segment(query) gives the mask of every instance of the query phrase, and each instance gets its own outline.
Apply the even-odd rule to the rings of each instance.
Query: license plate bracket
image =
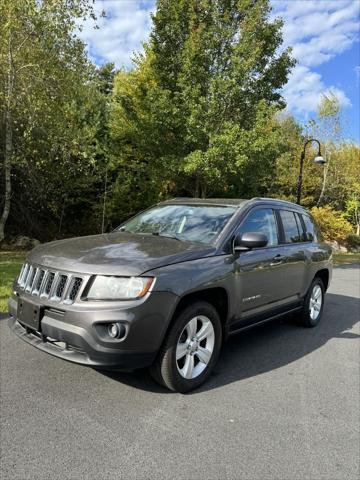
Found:
[[[42,306],[34,303],[27,299],[19,298],[18,302],[17,315],[19,322],[32,329],[38,331],[40,330],[40,322],[42,314],[43,308]]]

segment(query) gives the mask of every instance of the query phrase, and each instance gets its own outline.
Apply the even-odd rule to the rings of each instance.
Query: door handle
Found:
[[[287,258],[284,256],[279,254],[274,257],[273,257],[272,261],[270,265],[276,265],[281,263]]]

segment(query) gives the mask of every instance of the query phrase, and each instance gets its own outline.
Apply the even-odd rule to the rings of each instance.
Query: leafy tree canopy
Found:
[[[0,242],[6,225],[10,233],[27,234],[45,240],[65,235],[98,233],[103,227],[110,228],[137,211],[169,196],[198,196],[247,197],[264,195],[295,200],[300,154],[306,139],[313,135],[321,141],[327,162],[324,170],[311,163],[315,153],[310,144],[306,152],[303,182],[303,204],[309,207],[316,205],[323,211],[335,212],[333,216],[347,219],[360,232],[360,207],[359,146],[345,141],[341,108],[336,96],[331,93],[321,99],[316,118],[310,121],[305,130],[283,109],[285,103],[280,93],[294,64],[290,51],[282,47],[281,20],[271,18],[270,0],[158,0],[150,36],[142,54],[134,54],[133,69],[116,71],[112,63],[94,66],[87,56],[85,47],[75,33],[87,17],[95,18],[92,0],[1,0],[0,9]]]
[[[289,50],[279,51],[282,41],[281,20],[269,20],[270,6],[268,0],[159,0],[149,40],[144,49],[144,54],[135,56],[135,68],[129,72],[123,71],[116,75],[110,128],[114,142],[113,163],[119,170],[119,182],[128,184],[130,198],[138,198],[140,189],[154,200],[172,193],[199,196],[219,194],[226,195],[248,195],[262,190],[276,157],[279,129],[273,120],[274,112],[285,105],[278,90],[283,86],[294,63]]]
[[[96,96],[96,71],[87,58],[84,46],[73,32],[81,20],[94,15],[91,2],[84,0],[49,0],[45,1],[31,0],[3,0],[0,4],[0,104],[1,121],[0,157],[4,165],[5,194],[0,205],[2,212],[0,219],[0,242],[4,235],[4,228],[12,203],[16,209],[15,222],[21,222],[31,229],[30,218],[35,226],[41,215],[48,220],[61,215],[64,200],[75,191],[74,180],[79,179],[78,184],[85,183],[86,173],[93,162],[96,149],[94,138],[96,130],[96,116],[94,100]]]

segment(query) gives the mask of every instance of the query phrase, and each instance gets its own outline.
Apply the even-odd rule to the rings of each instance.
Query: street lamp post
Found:
[[[301,152],[300,163],[300,167],[298,180],[297,191],[297,204],[299,204],[300,206],[301,196],[302,187],[303,167],[305,156],[306,148],[309,143],[316,142],[318,145],[318,153],[316,157],[314,159],[314,163],[320,165],[324,165],[326,162],[321,153],[321,146],[320,142],[316,139],[310,139],[305,142],[302,153]]]

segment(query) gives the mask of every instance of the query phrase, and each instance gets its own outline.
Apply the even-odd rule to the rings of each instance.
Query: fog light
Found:
[[[112,323],[108,325],[108,335],[112,338],[117,339],[125,335],[125,328],[122,324],[118,323]]]

